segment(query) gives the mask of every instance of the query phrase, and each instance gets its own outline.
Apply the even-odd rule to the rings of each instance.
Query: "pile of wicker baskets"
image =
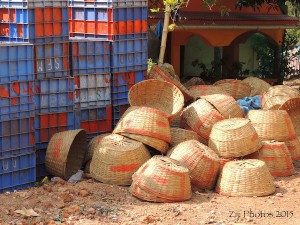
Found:
[[[53,174],[67,179],[86,163],[85,171],[90,173],[95,180],[110,184],[129,186],[130,192],[136,197],[147,201],[158,202],[175,202],[189,200],[192,195],[192,188],[214,190],[221,194],[229,196],[263,196],[272,194],[276,190],[273,181],[273,176],[288,176],[294,173],[293,160],[300,160],[300,97],[298,92],[281,86],[272,87],[261,79],[250,77],[242,81],[229,79],[219,81],[212,85],[205,85],[201,80],[193,79],[184,86],[177,77],[171,67],[154,66],[149,74],[150,79],[143,81],[132,86],[128,95],[130,106],[122,116],[112,133],[97,136],[86,146],[86,139],[84,130],[78,130],[55,134],[49,144],[46,157],[46,167]],[[256,95],[262,95],[262,105],[265,110],[250,110],[246,119],[240,106],[236,100],[242,98]]]

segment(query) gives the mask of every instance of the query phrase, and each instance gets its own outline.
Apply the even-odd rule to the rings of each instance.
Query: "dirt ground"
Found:
[[[131,195],[127,187],[123,187],[105,184],[93,180],[89,176],[85,175],[81,181],[77,183],[68,183],[59,178],[54,179],[46,183],[41,184],[41,186],[13,192],[0,194],[0,225],[8,224],[15,225],[20,224],[24,225],[31,224],[37,224],[41,225],[48,224],[131,224],[161,224],[165,225],[190,224],[204,224],[227,225],[231,224],[288,225],[293,225],[300,224],[300,163],[295,161],[295,174],[288,177],[275,178],[276,192],[272,195],[264,197],[230,197],[222,196],[212,191],[194,191],[192,197],[189,201],[177,203],[153,203],[140,200]],[[293,86],[300,85],[300,79],[285,83]]]
[[[291,225],[300,224],[300,168],[296,168],[296,173],[290,177],[275,178],[276,191],[273,195],[265,197],[225,197],[211,191],[194,191],[192,197],[189,201],[177,203],[153,203],[140,200],[131,195],[127,187],[123,187],[105,184],[93,180],[85,176],[82,181],[75,183],[68,183],[59,178],[55,178],[39,187],[35,187],[19,191],[8,193],[0,194],[0,224],[86,224],[161,224],[165,225],[186,224],[234,224]]]

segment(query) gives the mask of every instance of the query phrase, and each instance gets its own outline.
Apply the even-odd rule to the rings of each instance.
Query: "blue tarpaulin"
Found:
[[[155,33],[158,39],[159,38],[160,39],[162,35],[163,27],[162,22],[160,19],[158,23],[157,22]]]
[[[242,99],[237,100],[237,102],[241,107],[244,113],[244,115],[248,115],[247,114],[249,110],[257,109],[261,109],[261,96],[259,95],[251,97],[246,97]]]

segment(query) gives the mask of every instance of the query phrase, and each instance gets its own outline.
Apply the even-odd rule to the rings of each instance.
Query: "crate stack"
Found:
[[[120,1],[116,0],[98,1],[69,0],[69,32],[71,43],[72,72],[75,82],[75,104],[77,120],[80,127],[86,130],[89,138],[90,139],[99,134],[112,131],[113,113],[113,109],[119,105],[128,103],[127,96],[128,88],[137,81],[143,79],[137,77],[147,69],[147,1],[143,0],[133,1]],[[128,76],[135,81],[127,79]]]
[[[26,35],[27,30],[23,21],[25,17],[20,15],[26,10],[22,8],[15,8],[15,5],[9,1],[1,1],[0,4],[0,68],[0,193],[28,187],[34,185],[36,178],[36,161],[35,150],[34,125],[34,46],[28,42]],[[24,43],[14,43],[19,41]]]

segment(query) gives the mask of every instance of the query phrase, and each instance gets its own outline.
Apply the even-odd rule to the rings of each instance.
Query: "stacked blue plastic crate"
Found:
[[[93,73],[97,76],[101,76],[100,74],[110,73],[110,91],[111,103],[100,98],[98,104],[110,104],[110,109],[106,107],[106,119],[107,123],[100,123],[99,132],[109,132],[119,119],[122,113],[128,106],[128,91],[131,86],[138,82],[143,80],[147,69],[147,20],[148,0],[93,0],[89,1],[79,0],[69,0],[69,8],[70,38],[74,40],[82,40],[82,43],[72,42],[72,66],[74,77],[79,76],[87,76]],[[104,51],[96,51],[91,48],[83,47],[92,40],[96,42],[100,47],[94,49],[101,49],[104,44]],[[82,84],[79,89],[80,94],[75,94],[75,101],[82,101],[81,96],[86,99],[82,91]],[[81,113],[81,121],[87,121],[88,117],[84,118],[82,115],[88,115],[88,113]],[[89,129],[88,124],[81,124],[82,127]],[[84,107],[80,104],[80,111]],[[112,121],[108,114],[112,114]],[[103,86],[100,81],[100,87]],[[101,64],[103,67],[99,68]]]

